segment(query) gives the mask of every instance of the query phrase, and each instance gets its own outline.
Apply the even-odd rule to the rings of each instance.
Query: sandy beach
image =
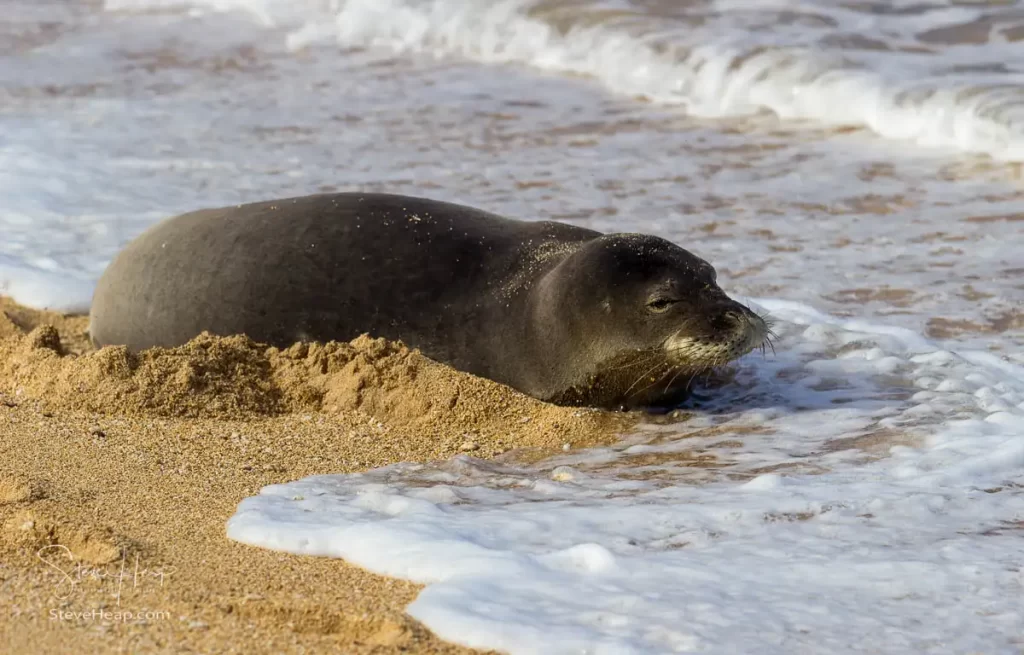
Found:
[[[337,560],[289,555],[235,543],[225,537],[225,523],[241,500],[266,485],[318,474],[356,471],[400,461],[427,461],[463,453],[486,458],[561,450],[569,434],[575,447],[613,440],[626,419],[609,413],[554,407],[523,396],[507,388],[454,371],[397,345],[362,338],[349,345],[269,350],[240,338],[202,338],[175,350],[153,350],[132,358],[119,348],[90,351],[85,318],[24,309],[5,299],[0,304],[0,511],[2,558],[0,596],[5,607],[0,638],[8,653],[218,652],[222,653],[337,652],[470,652],[439,640],[402,612],[421,587],[375,575]]]

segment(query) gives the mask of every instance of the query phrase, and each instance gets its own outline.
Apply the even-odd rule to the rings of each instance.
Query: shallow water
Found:
[[[432,583],[409,611],[453,641],[523,652],[750,652],[1020,652],[1020,527],[1024,517],[1024,255],[1024,114],[1024,8],[1019,3],[587,2],[120,0],[99,4],[0,0],[0,291],[30,305],[83,309],[103,266],[128,239],[164,216],[194,208],[335,189],[387,190],[457,201],[520,218],[554,218],[607,231],[644,231],[672,239],[715,264],[723,288],[768,310],[778,319],[776,355],[744,357],[726,382],[702,392],[689,423],[649,426],[614,448],[577,452],[531,466],[496,466],[465,458],[435,466],[402,465],[358,476],[297,482],[244,502],[230,535],[255,544],[343,556],[375,570]]]

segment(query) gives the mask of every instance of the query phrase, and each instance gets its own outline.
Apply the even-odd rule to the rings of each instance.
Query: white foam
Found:
[[[512,468],[463,456],[435,465],[401,464],[356,475],[320,476],[267,488],[242,503],[227,525],[229,538],[296,553],[341,557],[377,572],[429,584],[408,611],[444,638],[470,646],[520,653],[643,653],[647,652],[880,653],[932,652],[1013,652],[1024,617],[1020,540],[1024,501],[1024,372],[986,353],[950,352],[902,330],[833,318],[794,303],[760,299],[781,320],[777,359],[746,359],[735,381],[699,405],[699,417],[673,436],[670,428],[652,428],[615,447],[567,454],[529,468]],[[661,453],[665,463],[645,478],[629,457]],[[713,452],[720,465],[693,469],[683,452]],[[880,434],[872,457],[840,440]],[[927,379],[953,382],[950,390],[932,389],[925,404],[914,391]],[[984,399],[991,393],[1003,400],[997,412]]]
[[[929,146],[985,153],[1002,160],[1024,161],[1024,77],[1014,45],[996,38],[978,46],[907,48],[927,29],[968,23],[983,16],[980,8],[955,7],[880,16],[822,2],[792,6],[742,2],[713,2],[704,7],[595,2],[573,3],[567,8],[535,0],[348,0],[344,2],[275,0],[192,0],[192,6],[245,10],[264,23],[290,27],[289,46],[297,49],[332,36],[344,45],[383,46],[397,50],[459,55],[486,63],[519,63],[551,71],[590,75],[615,92],[684,107],[692,114],[711,117],[744,116],[766,109],[788,119],[808,119],[831,125],[863,125],[882,136]],[[849,38],[851,34],[883,44],[886,50],[829,46],[829,39]],[[149,0],[108,0],[108,8],[151,7]],[[787,11],[808,16],[796,26],[775,12]]]

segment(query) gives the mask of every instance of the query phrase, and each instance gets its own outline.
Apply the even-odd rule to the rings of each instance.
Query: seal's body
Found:
[[[434,359],[553,402],[607,406],[664,404],[680,398],[693,374],[732,359],[762,344],[768,332],[765,322],[717,288],[713,267],[684,249],[655,236],[601,233],[561,223],[511,220],[471,208],[427,199],[374,193],[338,193],[270,201],[188,213],[163,221],[136,238],[112,261],[98,283],[90,313],[90,334],[95,345],[124,345],[133,350],[181,345],[205,330],[218,335],[245,334],[257,341],[283,347],[299,341],[348,341],[364,333],[406,343]]]

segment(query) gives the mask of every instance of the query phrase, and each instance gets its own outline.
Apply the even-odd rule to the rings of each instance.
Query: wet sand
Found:
[[[226,539],[225,524],[239,502],[264,486],[312,475],[362,470],[400,461],[424,461],[463,453],[481,457],[520,457],[614,441],[630,420],[622,415],[550,406],[493,383],[451,370],[397,344],[362,337],[349,344],[269,349],[242,338],[202,337],[181,348],[131,355],[117,348],[90,350],[85,318],[28,310],[0,297],[0,602],[7,609],[0,624],[0,638],[8,653],[216,652],[220,653],[341,652],[469,652],[436,638],[403,613],[421,587],[372,574],[334,559],[295,556],[249,547]]]

